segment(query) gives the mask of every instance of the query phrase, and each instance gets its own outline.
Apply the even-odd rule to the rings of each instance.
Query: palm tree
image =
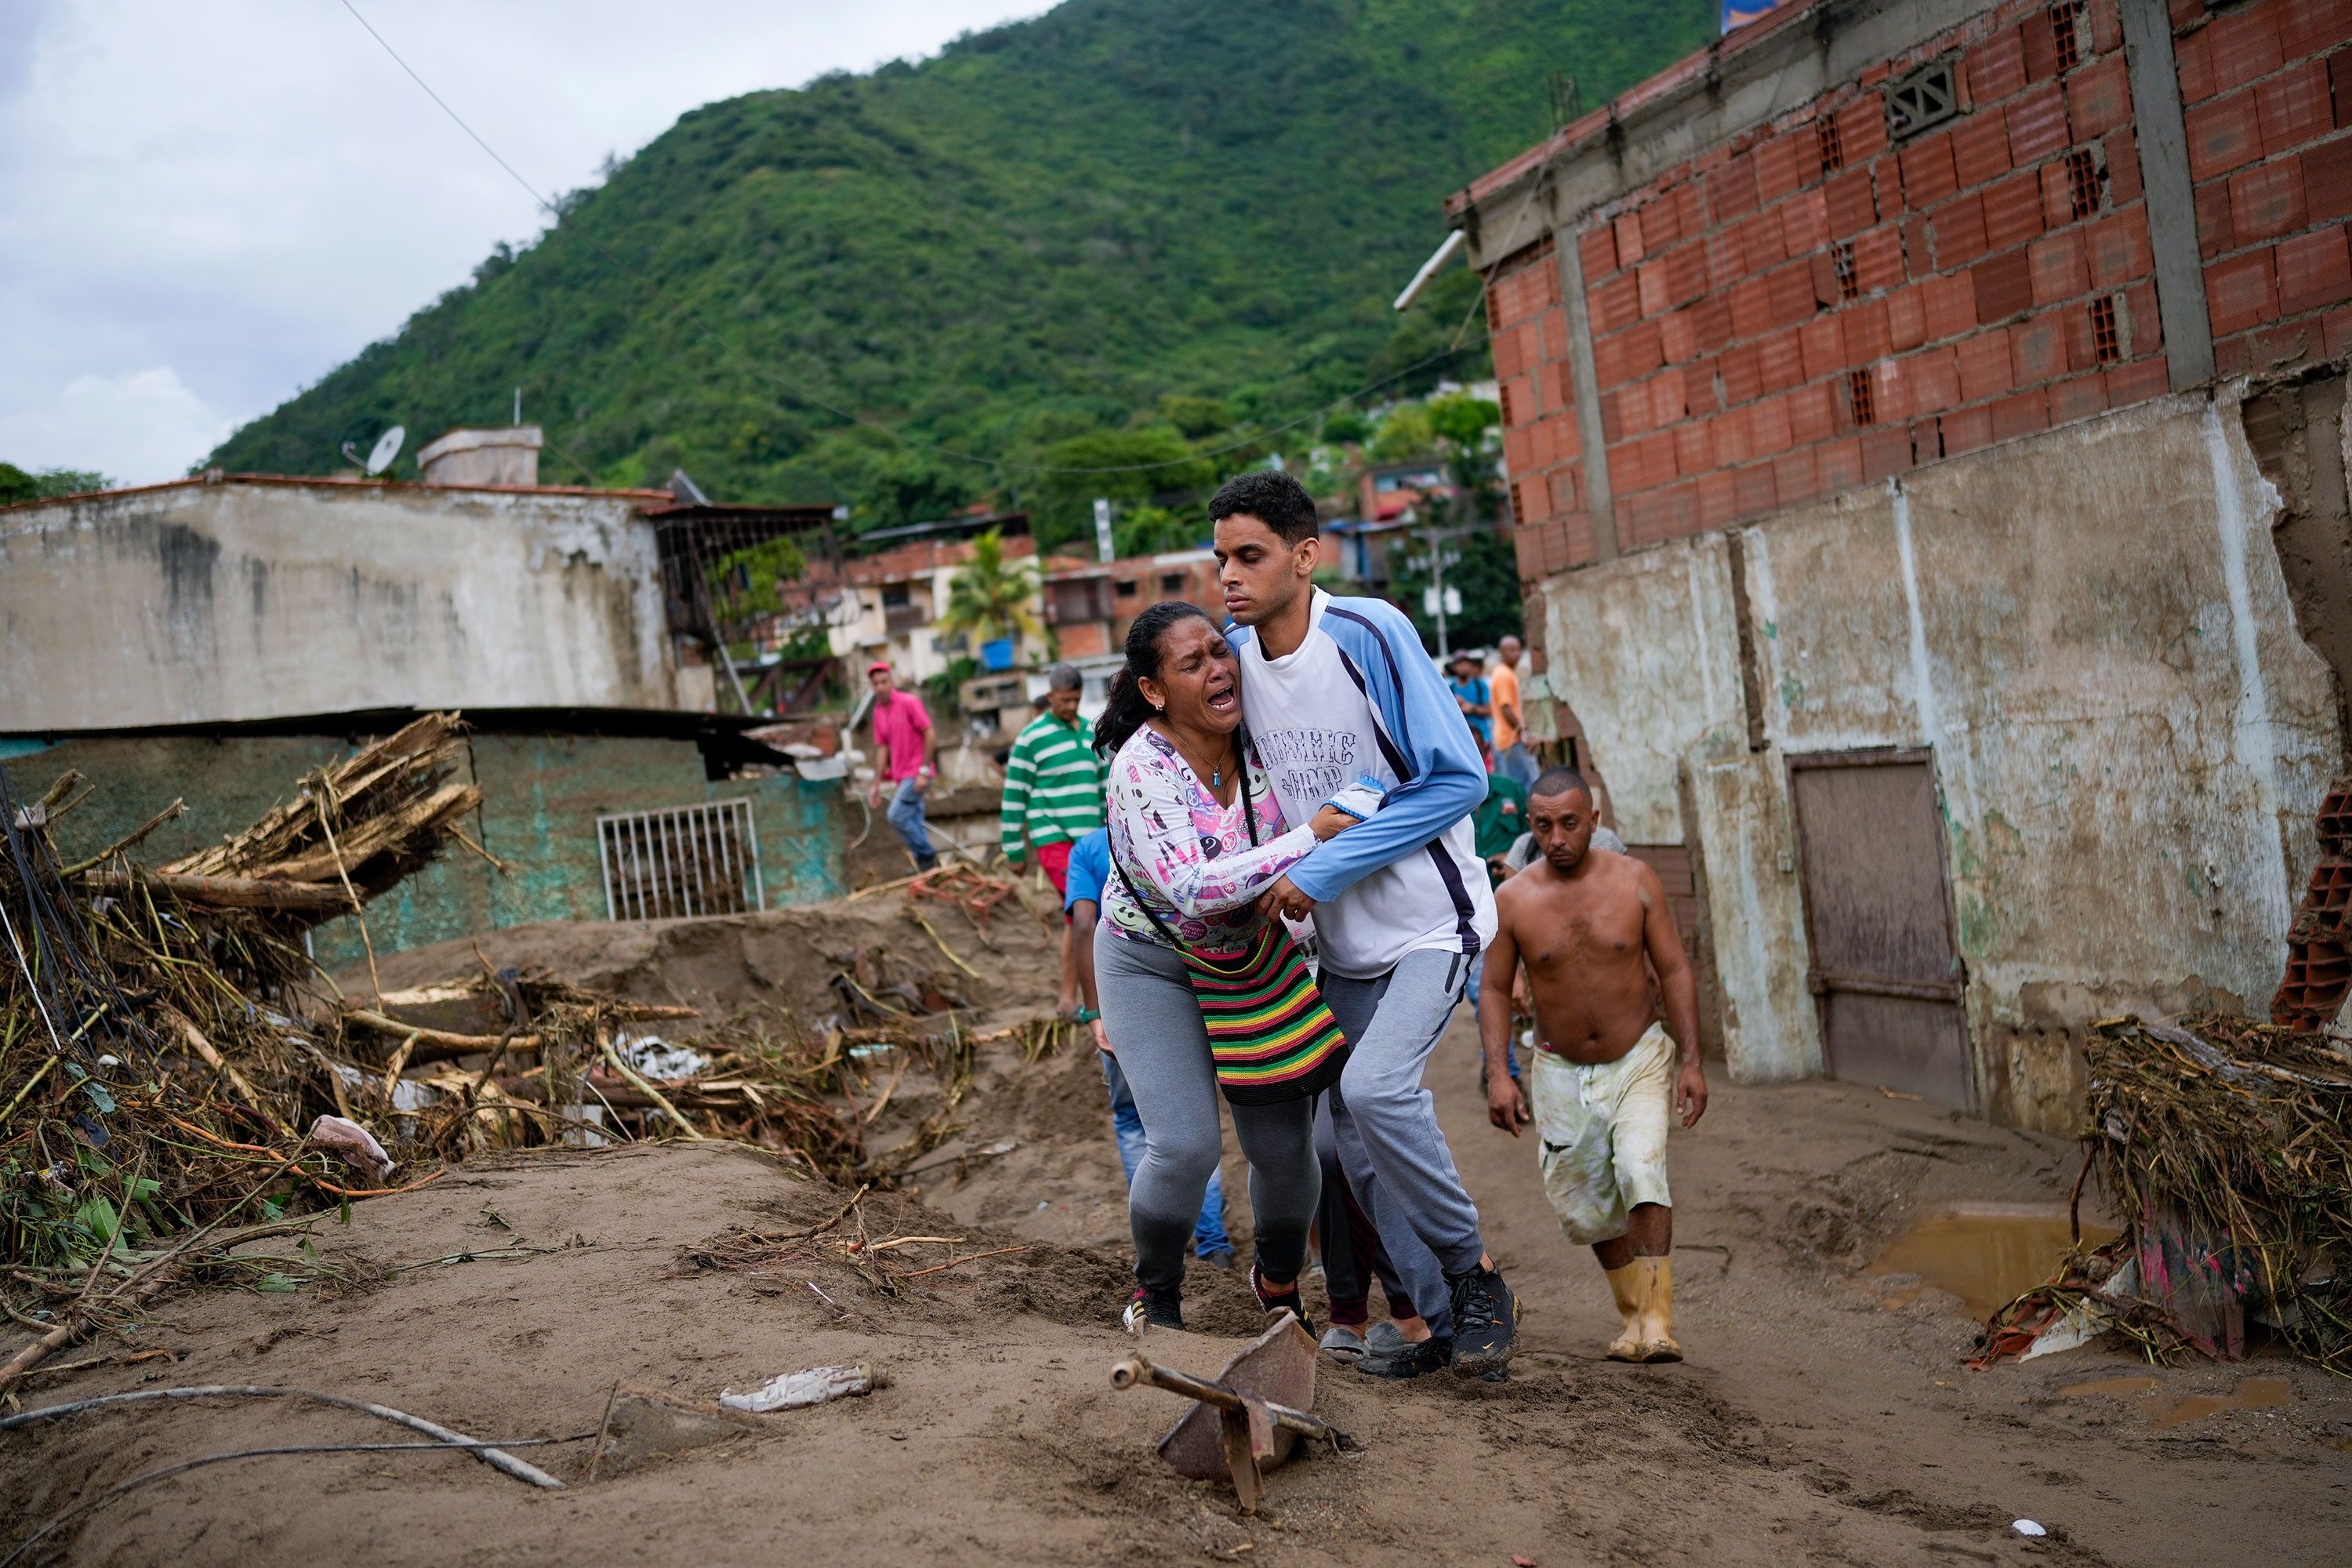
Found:
[[[1008,636],[1024,636],[1043,641],[1045,631],[1035,607],[1037,586],[1032,564],[1026,562],[1007,563],[1000,531],[992,529],[974,540],[972,559],[950,582],[944,613],[939,618],[940,628],[950,634],[967,633],[982,643]]]

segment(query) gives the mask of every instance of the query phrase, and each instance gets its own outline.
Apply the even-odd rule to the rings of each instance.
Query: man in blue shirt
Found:
[[[1115,1137],[1125,1173],[1130,1184],[1145,1152],[1146,1137],[1141,1119],[1101,1023],[1094,957],[1094,940],[1105,886],[1111,872],[1108,829],[1097,827],[1074,844],[1067,865],[1064,909],[1076,957],[1082,1004],[1078,1017],[1089,1026],[1101,1060],[1111,1107]],[[1196,1256],[1216,1268],[1230,1269],[1235,1265],[1235,1250],[1223,1227],[1221,1173],[1212,1172],[1194,1234]]]
[[[1457,652],[1451,659],[1449,687],[1483,752],[1491,757],[1493,739],[1491,686],[1481,673],[1478,658],[1473,651]]]

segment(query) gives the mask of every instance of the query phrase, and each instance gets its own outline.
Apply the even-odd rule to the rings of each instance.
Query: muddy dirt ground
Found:
[[[2072,1147],[1835,1083],[1717,1089],[1706,1121],[1673,1145],[1682,1365],[1633,1369],[1599,1358],[1616,1322],[1596,1266],[1561,1241],[1537,1186],[1534,1147],[1486,1126],[1466,1011],[1442,1046],[1428,1079],[1498,1257],[1527,1303],[1521,1352],[1509,1382],[1381,1384],[1326,1365],[1317,1407],[1365,1441],[1361,1456],[1309,1458],[1274,1473],[1265,1512],[1243,1519],[1224,1487],[1180,1480],[1149,1452],[1180,1403],[1108,1388],[1124,1283],[1122,1184],[1091,1054],[1074,1048],[1027,1066],[1009,1042],[983,1047],[962,1132],[925,1161],[914,1191],[871,1195],[860,1207],[870,1234],[958,1237],[903,1250],[926,1264],[1021,1247],[879,1290],[825,1250],[747,1272],[696,1268],[683,1255],[731,1226],[807,1227],[839,1211],[845,1194],[740,1146],[665,1144],[491,1156],[317,1229],[345,1282],[282,1295],[216,1291],[172,1301],[121,1351],[169,1355],[37,1379],[27,1407],[120,1389],[205,1383],[281,1384],[357,1394],[490,1438],[593,1433],[616,1380],[702,1400],[814,1363],[869,1361],[892,1380],[871,1396],[761,1417],[761,1432],[589,1481],[584,1441],[520,1451],[572,1485],[540,1493],[455,1455],[364,1454],[244,1459],[146,1486],[59,1532],[36,1559],[110,1564],[802,1563],[2322,1563],[2346,1561],[2352,1400],[2339,1382],[2285,1360],[2153,1370],[2103,1349],[1969,1373],[1973,1326],[1947,1293],[1865,1266],[1913,1222],[1958,1202],[2062,1203],[2076,1167]],[[842,951],[880,947],[908,964],[930,946],[885,896],[849,908],[683,928],[562,928],[486,937],[485,954],[714,1007],[770,994],[803,1002]],[[234,1448],[401,1436],[354,1415],[289,1405],[215,1403],[103,1414],[0,1436],[0,1551],[95,1491],[157,1465]],[[1196,1270],[1187,1334],[1153,1334],[1150,1354],[1212,1373],[1256,1321],[1239,1277]],[[936,924],[990,976],[977,1005],[1051,1002],[1043,935],[1003,921],[982,949],[954,914]],[[2286,1380],[2285,1404],[2160,1426],[2183,1401],[2260,1374]],[[447,952],[393,959],[387,985],[451,972]],[[2126,1375],[2156,1381],[2118,1394],[2062,1391]]]

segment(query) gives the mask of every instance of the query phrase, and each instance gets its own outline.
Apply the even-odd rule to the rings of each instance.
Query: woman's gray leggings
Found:
[[[1139,1282],[1165,1289],[1181,1285],[1196,1217],[1222,1151],[1220,1099],[1206,1028],[1181,956],[1161,945],[1113,934],[1107,921],[1097,927],[1095,951],[1098,995],[1105,1028],[1143,1123],[1147,1149],[1129,1186],[1129,1208]],[[1263,1276],[1276,1283],[1297,1279],[1304,1263],[1308,1227],[1318,1205],[1320,1173],[1313,1139],[1313,1098],[1271,1105],[1231,1107],[1236,1134],[1250,1168],[1255,1256]]]

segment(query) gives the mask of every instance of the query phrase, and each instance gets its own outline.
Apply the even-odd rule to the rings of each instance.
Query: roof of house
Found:
[[[567,486],[445,485],[349,476],[293,476],[207,470],[205,474],[147,485],[37,499],[0,505],[0,511],[16,511],[77,501],[156,493],[169,490],[229,484],[349,490],[377,489],[406,493],[454,491],[577,496],[619,499],[646,503],[672,503],[676,499],[667,490],[623,489]]]
[[[904,581],[971,561],[976,545],[969,540],[925,540],[901,544],[873,555],[846,560],[835,566],[828,561],[811,561],[803,580],[810,582],[838,580],[866,585]],[[1003,555],[1009,560],[1027,559],[1037,553],[1034,541],[1025,536],[1013,536],[1003,541]]]
[[[916,522],[871,531],[860,536],[864,542],[896,542],[917,540],[964,538],[994,530],[1011,535],[1027,535],[1031,523],[1027,512],[1015,511],[1005,513]]]

